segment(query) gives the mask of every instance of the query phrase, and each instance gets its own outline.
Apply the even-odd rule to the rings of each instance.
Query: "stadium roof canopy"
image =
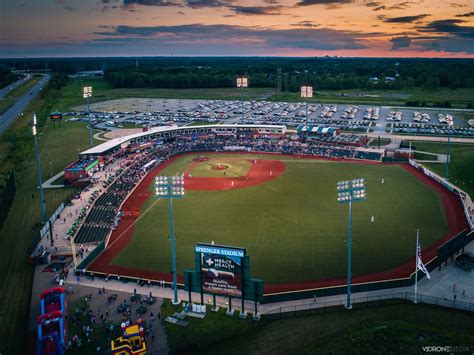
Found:
[[[307,132],[315,134],[328,135],[333,135],[337,130],[336,128],[332,127],[315,126],[309,125],[308,126],[304,125],[301,125],[297,127],[297,133],[307,133]]]
[[[237,129],[246,130],[268,130],[269,135],[277,131],[281,132],[283,135],[286,131],[286,126],[282,125],[245,125],[239,124],[229,125],[217,124],[215,125],[189,126],[183,126],[179,127],[175,126],[164,126],[151,128],[147,131],[137,133],[113,139],[84,151],[79,154],[82,155],[98,155],[103,154],[129,142],[134,139],[145,137],[158,133],[167,132],[194,131],[212,130],[221,131],[229,130],[230,131]]]

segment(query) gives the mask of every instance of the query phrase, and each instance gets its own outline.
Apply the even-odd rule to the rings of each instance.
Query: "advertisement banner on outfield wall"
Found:
[[[220,246],[200,244],[196,246],[196,252],[200,253],[201,263],[201,280],[203,292],[236,297],[242,297],[242,261],[245,255],[245,249]]]

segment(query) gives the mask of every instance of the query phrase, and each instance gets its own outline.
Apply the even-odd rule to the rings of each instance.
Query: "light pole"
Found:
[[[244,116],[244,109],[243,92],[243,88],[247,88],[248,86],[248,79],[249,78],[241,76],[243,77],[237,77],[237,88],[240,88],[241,94],[241,104],[242,118],[242,122],[243,124]]]
[[[93,140],[92,121],[90,111],[90,98],[92,95],[92,87],[90,86],[83,88],[83,98],[87,98],[88,115],[89,119],[89,123],[90,141],[90,147],[94,146],[93,145]]]
[[[448,121],[448,133],[447,150],[445,168],[445,180],[448,181],[449,179],[449,166],[451,158],[450,156],[451,142],[450,137],[451,139],[451,130],[453,126],[454,122],[452,121]]]
[[[37,132],[36,125],[37,123],[36,114],[34,114],[33,117],[32,133],[34,138],[35,149],[35,153],[37,164],[37,168],[38,180],[40,196],[40,206],[41,218],[43,225],[46,223],[46,214],[44,202],[44,196],[42,184],[41,170],[39,153],[37,139]]]
[[[307,99],[313,97],[313,87],[311,86],[301,86],[301,97]],[[308,133],[308,105],[307,100],[305,100],[305,105],[306,127]]]
[[[348,309],[352,309],[351,298],[351,264],[352,242],[352,202],[357,202],[366,200],[366,192],[365,181],[363,178],[350,180],[340,181],[337,183],[338,203],[349,203],[349,214],[348,237],[348,245],[347,288],[347,298],[345,308]]]
[[[155,178],[154,189],[155,187],[155,197],[160,198],[168,198],[169,206],[170,230],[172,258],[173,287],[174,295],[172,302],[175,306],[181,302],[178,298],[177,281],[176,258],[175,245],[175,241],[172,206],[172,200],[175,198],[180,198],[184,197],[184,175],[180,175],[178,176],[159,176]]]

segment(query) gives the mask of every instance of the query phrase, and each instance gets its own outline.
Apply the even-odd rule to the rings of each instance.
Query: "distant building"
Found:
[[[70,75],[68,76],[72,78],[85,77],[96,77],[105,75],[103,70],[94,70],[92,71],[79,71],[75,74]]]

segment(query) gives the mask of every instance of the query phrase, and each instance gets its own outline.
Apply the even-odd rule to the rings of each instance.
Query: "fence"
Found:
[[[43,237],[49,230],[49,220],[53,224],[59,216],[65,207],[67,203],[69,203],[72,197],[76,193],[72,190],[68,197],[62,202],[51,216],[46,224],[39,231],[35,231],[33,238],[30,243],[27,249],[28,256],[33,257],[37,246]]]
[[[474,224],[470,217],[470,211],[466,205],[465,200],[472,201],[471,196],[467,193],[443,178],[434,172],[418,162],[414,160],[410,159],[408,163],[417,169],[422,171],[426,175],[437,182],[450,191],[455,193],[458,197],[463,207],[464,212],[471,229],[474,229]]]
[[[342,298],[338,300],[320,302],[319,301],[297,305],[278,307],[262,314],[263,319],[277,319],[305,314],[306,316],[310,312],[325,312],[331,310],[343,310],[346,300]],[[352,297],[351,302],[354,308],[374,307],[389,301],[398,301],[403,302],[407,301],[414,302],[414,293],[410,292],[399,292],[401,293],[386,294],[363,297]],[[450,300],[443,298],[433,296],[418,294],[416,302],[431,305],[452,308],[464,311],[469,311],[474,312],[474,303],[455,300]]]
[[[261,322],[243,321],[234,324],[230,324],[217,330],[207,331],[204,330],[196,332],[180,332],[179,336],[173,332],[168,334],[166,348],[162,348],[153,353],[159,354],[168,352],[199,352],[211,345],[227,339],[231,339],[243,334],[249,334],[254,330],[265,325],[269,321],[302,316],[307,316],[311,314],[346,312],[344,307],[345,299],[339,300],[309,303],[299,305],[279,307],[261,314]],[[376,296],[360,297],[353,298],[353,305],[354,309],[359,309],[374,308],[413,302],[414,294],[410,292],[401,292]],[[474,304],[468,302],[449,300],[443,298],[419,294],[417,300],[419,304],[453,308],[463,311],[467,311],[474,312]],[[227,352],[233,352],[230,347]],[[254,350],[258,352],[258,347]]]
[[[13,170],[5,177],[4,185],[0,192],[0,227],[2,227],[4,222],[7,217],[15,196],[16,190],[15,174]]]
[[[40,231],[40,235],[42,239],[49,231],[50,225],[49,221],[50,223],[51,221],[51,225],[58,219],[62,211],[64,210],[65,206],[64,202],[62,202],[56,210],[51,216]]]

